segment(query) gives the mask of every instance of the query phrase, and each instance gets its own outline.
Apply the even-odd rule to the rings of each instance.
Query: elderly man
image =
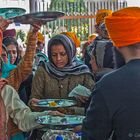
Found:
[[[105,23],[111,39],[116,47],[123,56],[125,60],[126,64],[117,70],[103,77],[96,85],[93,91],[92,95],[92,99],[89,107],[87,111],[86,117],[83,122],[83,133],[82,140],[108,140],[108,139],[112,133],[112,140],[140,140],[140,27],[139,29],[140,21],[140,8],[136,7],[130,7],[115,12],[110,16],[106,18]]]

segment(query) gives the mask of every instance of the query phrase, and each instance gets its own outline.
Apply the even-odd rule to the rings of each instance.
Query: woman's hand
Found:
[[[0,27],[2,30],[2,31],[6,30],[6,29],[9,25],[9,24],[13,23],[13,20],[9,20],[5,19],[4,18],[0,16]]]
[[[35,98],[32,98],[29,102],[29,103],[32,107],[33,105],[38,103],[40,100]]]
[[[39,31],[42,25],[42,23],[40,22],[36,23],[33,23],[31,29],[34,33],[37,33],[38,31],[38,29]]]
[[[59,112],[60,111],[48,111],[48,115],[57,116],[64,116],[64,114]]]
[[[0,90],[2,90],[2,88],[9,82],[5,79],[1,78],[0,81]]]

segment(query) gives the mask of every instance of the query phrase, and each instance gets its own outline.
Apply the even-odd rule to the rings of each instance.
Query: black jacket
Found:
[[[113,131],[113,140],[140,140],[140,59],[136,59],[130,61],[119,69],[105,76],[98,82],[97,83],[92,94],[91,102],[87,111],[86,117],[83,122],[83,133],[82,140],[108,140],[108,139]]]

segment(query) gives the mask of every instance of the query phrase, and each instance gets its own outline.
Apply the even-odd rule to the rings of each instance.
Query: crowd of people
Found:
[[[107,9],[102,9],[97,11],[95,28],[97,32],[89,36],[88,41],[83,45],[82,52],[83,55],[80,60],[77,56],[77,48],[81,45],[79,40],[75,33],[71,32],[63,32],[50,38],[47,48],[47,55],[42,52],[45,42],[44,36],[39,31],[42,25],[40,22],[36,23],[33,23],[27,37],[26,50],[24,56],[21,55],[18,42],[15,37],[16,31],[13,29],[9,31],[5,29],[14,21],[0,17],[0,90],[0,140],[41,140],[43,132],[39,130],[40,126],[35,120],[36,116],[49,115],[57,115],[64,116],[65,114],[74,115],[85,115],[82,125],[78,127],[78,130],[74,129],[74,131],[82,131],[81,140],[138,140],[140,136],[140,105],[139,92],[140,88],[139,84],[140,80],[140,74],[139,70],[140,64],[140,33],[139,31],[140,7],[129,7],[113,12]],[[77,101],[77,106],[65,108],[59,108],[55,111],[43,109],[34,105],[42,99],[69,99],[71,98]],[[79,93],[72,97],[68,95],[75,90]],[[85,90],[90,91],[87,97]]]

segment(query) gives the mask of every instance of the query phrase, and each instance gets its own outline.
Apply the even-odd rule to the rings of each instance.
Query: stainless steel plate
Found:
[[[17,16],[13,18],[10,18],[14,20],[14,22],[18,23],[27,24],[32,24],[34,22],[42,22],[44,24],[51,21],[55,20],[60,17],[64,16],[64,13],[63,12],[51,11],[46,11],[42,12],[34,12],[36,13],[25,14],[21,16]]]
[[[40,100],[37,104],[34,104],[34,106],[43,107],[50,109],[54,108],[69,107],[76,105],[78,103],[74,100],[64,99],[42,99],[44,100]]]
[[[58,136],[64,137],[62,138],[65,140],[78,140],[81,138],[77,136],[79,135],[77,135],[73,132],[72,131],[60,130],[49,130],[51,129],[47,130],[44,134],[43,133],[42,140],[53,140],[57,138],[58,138]]]
[[[21,16],[19,15],[25,14],[26,10],[22,8],[18,8],[10,7],[8,8],[0,8],[0,16],[2,16],[2,17],[7,19],[17,16]]]
[[[74,115],[66,115],[62,117],[58,116],[54,116],[49,115],[45,116],[41,116],[36,118],[36,122],[39,124],[45,125],[48,126],[57,126],[55,127],[60,126],[74,126],[82,124],[82,122],[85,117],[86,116]]]

